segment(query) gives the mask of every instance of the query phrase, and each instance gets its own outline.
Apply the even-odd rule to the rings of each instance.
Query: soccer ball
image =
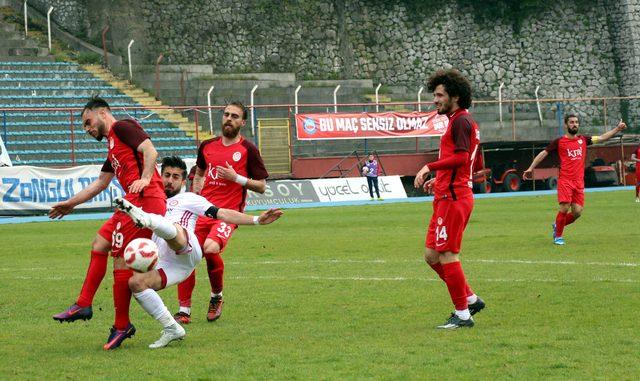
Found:
[[[124,259],[127,266],[131,269],[138,272],[146,272],[153,269],[158,259],[158,248],[155,242],[146,238],[138,238],[131,241],[124,250]]]
[[[369,168],[365,166],[365,167],[362,168],[362,173],[365,175],[369,173]]]

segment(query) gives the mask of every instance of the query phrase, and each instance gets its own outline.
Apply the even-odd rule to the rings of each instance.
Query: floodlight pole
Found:
[[[543,123],[543,122],[540,103],[538,92],[540,88],[540,86],[538,85],[535,90],[535,94],[537,107],[538,115],[540,123],[541,127]]]
[[[254,94],[258,87],[259,87],[256,83],[252,89],[250,94],[251,112],[251,119],[252,133],[255,140],[256,135],[255,134],[255,125],[254,116],[255,112],[254,105]]]
[[[382,85],[383,84],[379,83],[376,88],[375,91],[375,96],[376,108],[376,112],[379,112],[379,90]]]
[[[25,0],[24,3],[24,22],[25,38],[28,34],[28,8],[27,1]]]
[[[48,11],[47,13],[47,17],[48,37],[48,44],[49,52],[51,53],[52,48],[51,45],[51,27],[50,16],[54,8],[54,7],[51,6]]]
[[[300,85],[299,84],[295,90],[294,95],[295,110],[295,114],[298,114],[298,93],[300,90],[302,86]]]
[[[208,91],[207,96],[208,113],[210,130],[211,135],[213,135],[212,113],[211,106],[211,94],[214,88],[213,84]]]
[[[127,48],[128,56],[128,64],[130,77],[130,81],[132,81],[132,71],[131,52],[131,46],[132,46],[134,42],[133,38],[129,43]]]
[[[498,94],[499,114],[499,119],[500,127],[503,127],[503,120],[502,101],[502,89],[504,86],[504,82],[501,82],[498,90]]]
[[[341,86],[342,85],[337,85],[335,89],[334,90],[333,94],[334,106],[334,113],[336,113],[338,112],[337,107],[337,93]]]
[[[418,108],[418,112],[421,112],[421,93],[423,92],[424,88],[425,87],[420,87],[420,88],[417,95]]]

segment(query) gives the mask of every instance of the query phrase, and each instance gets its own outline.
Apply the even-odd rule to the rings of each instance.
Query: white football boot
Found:
[[[144,228],[151,228],[151,220],[149,216],[141,209],[137,207],[124,198],[119,197],[114,199],[114,202],[117,208],[131,217],[137,227]]]
[[[169,327],[163,329],[161,336],[157,341],[149,345],[149,348],[154,349],[161,348],[167,346],[171,342],[177,340],[182,340],[186,334],[185,330],[179,323],[175,323]]]

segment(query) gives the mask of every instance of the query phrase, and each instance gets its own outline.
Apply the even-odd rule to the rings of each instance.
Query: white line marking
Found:
[[[311,260],[296,259],[292,260],[275,260],[253,261],[225,261],[230,265],[277,265],[300,264],[348,264],[352,263],[371,264],[408,263],[423,263],[421,259],[409,260],[380,260],[382,259],[366,260],[336,259],[320,260]],[[511,260],[475,259],[463,259],[462,263],[480,263],[503,264],[545,265],[588,266],[615,267],[640,267],[640,263],[630,262],[590,262],[568,261],[538,260],[519,260],[515,259]],[[9,272],[22,271],[26,272],[33,271],[52,271],[71,270],[67,267],[56,268],[48,267],[33,267],[19,268],[1,267],[0,272]]]
[[[433,278],[397,277],[366,277],[362,276],[344,277],[331,277],[315,276],[311,275],[307,276],[257,276],[253,277],[249,276],[231,276],[226,279],[230,279],[243,281],[246,280],[255,280],[292,281],[344,281],[367,282],[441,282],[441,280]],[[572,283],[599,282],[620,283],[640,283],[639,279],[609,279],[596,277],[589,279],[546,279],[534,278],[530,279],[524,278],[517,278],[513,279],[503,278],[469,278],[473,282],[506,283],[513,282],[528,283],[526,282],[545,283]],[[64,277],[60,276],[46,277],[14,276],[3,279],[48,281],[72,281],[83,280],[79,277]]]
[[[543,265],[549,264],[554,265],[573,265],[596,266],[629,267],[639,267],[640,263],[626,262],[614,263],[616,262],[590,262],[568,261],[562,261],[542,260],[538,261],[528,260],[514,260],[468,259],[463,258],[462,263],[481,263],[504,264],[520,264]],[[414,260],[351,260],[332,259],[328,260],[276,260],[254,261],[227,261],[228,264],[248,265],[289,264],[320,264],[324,263],[331,264],[354,263],[373,264],[400,263],[423,263],[423,261],[418,259]]]

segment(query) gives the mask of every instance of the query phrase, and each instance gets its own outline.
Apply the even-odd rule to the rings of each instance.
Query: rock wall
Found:
[[[29,2],[44,9],[50,4],[55,6],[54,20],[73,33],[94,41],[104,25],[110,25],[110,41],[114,51],[125,56],[127,43],[134,38],[132,61],[137,64],[152,64],[161,52],[166,64],[211,64],[216,73],[276,72],[294,72],[299,79],[318,78],[369,78],[387,85],[401,85],[417,89],[436,68],[457,67],[470,76],[478,98],[497,98],[499,83],[504,83],[503,98],[533,98],[535,88],[540,85],[540,96],[550,98],[601,97],[640,94],[640,17],[640,0],[593,0],[587,10],[584,1],[555,2],[545,11],[527,18],[516,33],[511,22],[477,19],[470,8],[461,8],[457,2],[443,2],[430,14],[414,14],[400,1],[332,0],[284,1],[255,0],[244,2],[229,0],[183,2],[170,0],[111,1],[81,0],[36,0]],[[584,108],[584,113],[595,119],[601,111],[594,105]],[[612,115],[620,105],[610,105]]]

